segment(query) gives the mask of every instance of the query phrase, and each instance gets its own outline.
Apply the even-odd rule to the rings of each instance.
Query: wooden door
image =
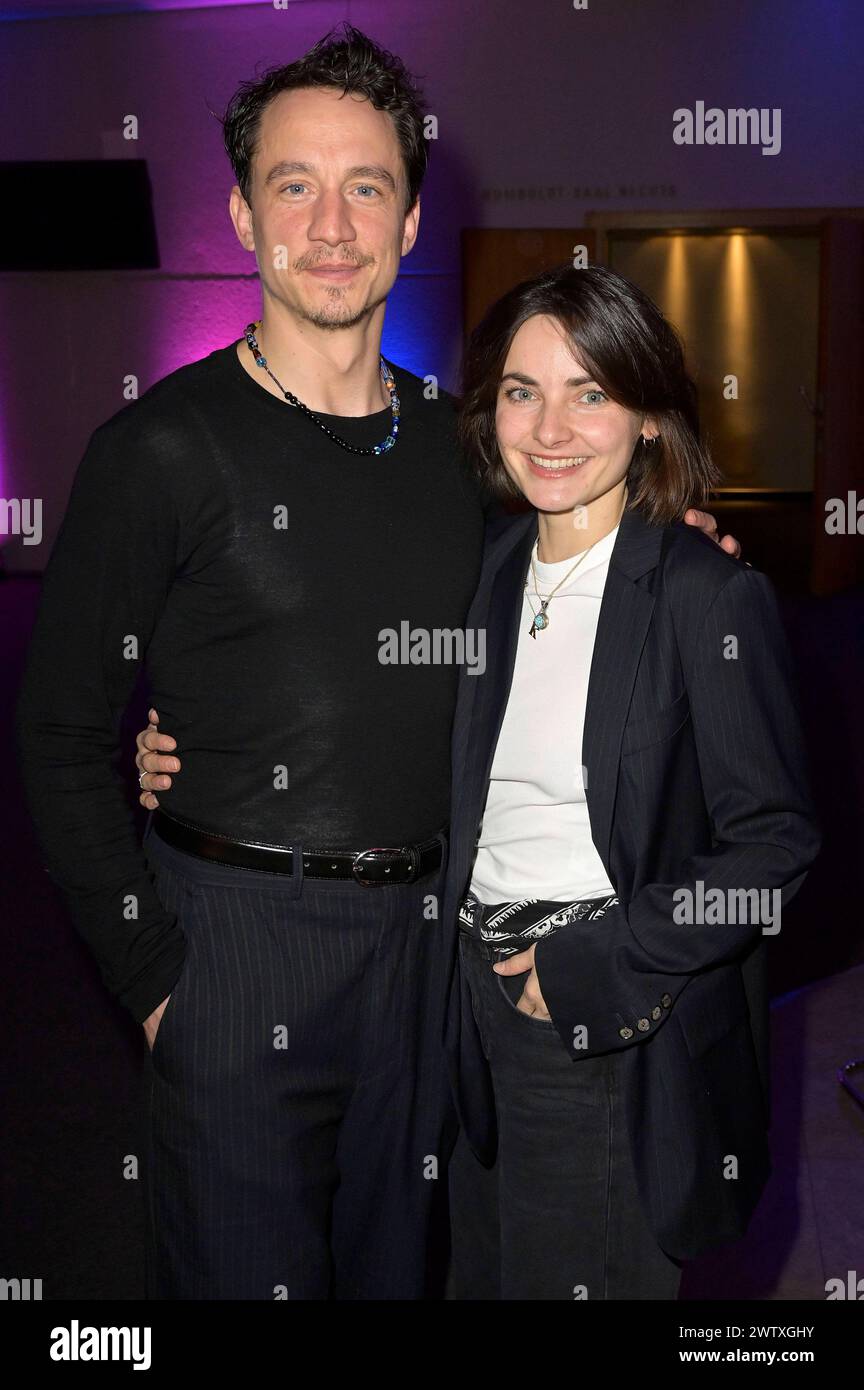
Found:
[[[466,337],[480,320],[487,309],[497,298],[517,284],[539,272],[573,261],[574,247],[585,246],[589,262],[595,258],[596,234],[595,229],[578,227],[554,229],[462,229],[463,309],[463,326]]]
[[[813,512],[811,588],[815,594],[829,594],[864,582],[864,535],[856,531],[856,501],[864,500],[864,221],[830,217],[823,222],[820,280],[820,310],[815,472]],[[826,506],[833,499],[843,503],[852,525],[836,534],[826,529]],[[864,531],[864,514],[859,523]]]

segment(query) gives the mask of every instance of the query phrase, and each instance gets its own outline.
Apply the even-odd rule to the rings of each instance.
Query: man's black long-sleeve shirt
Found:
[[[166,811],[218,833],[261,842],[331,848],[408,844],[432,836],[449,818],[449,742],[458,670],[455,664],[385,664],[379,658],[382,631],[460,629],[480,572],[483,520],[481,497],[457,451],[453,397],[427,399],[422,380],[400,368],[393,369],[402,404],[396,448],[379,456],[352,455],[327,438],[308,418],[249,377],[232,344],[167,376],[94,431],[78,469],[64,521],[45,574],[42,599],[18,707],[18,736],[27,797],[48,871],[63,889],[79,930],[96,955],[106,986],[142,1022],[172,989],[185,958],[185,935],[155,894],[115,763],[120,719],[144,661],[161,728],[175,737],[183,768],[159,800]],[[365,417],[320,417],[349,443],[366,448],[387,436],[390,407]]]

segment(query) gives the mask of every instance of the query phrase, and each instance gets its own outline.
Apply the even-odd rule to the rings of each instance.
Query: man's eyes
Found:
[[[301,183],[295,182],[284,186],[280,189],[280,193],[293,193],[300,191],[307,190],[308,186]],[[381,196],[380,190],[371,185],[362,184],[355,186],[354,191],[375,195],[376,198]]]

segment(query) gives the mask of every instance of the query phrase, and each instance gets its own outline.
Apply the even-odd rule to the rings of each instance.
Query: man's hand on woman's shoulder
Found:
[[[690,508],[685,512],[683,521],[700,529],[726,552],[735,558],[740,558],[741,552],[741,544],[731,535],[726,535],[720,540],[716,519],[713,515],[695,508]]]

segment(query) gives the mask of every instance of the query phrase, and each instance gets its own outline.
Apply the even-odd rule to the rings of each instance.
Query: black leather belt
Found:
[[[302,850],[303,877],[318,879],[353,879],[364,886],[412,883],[440,866],[442,855],[442,840],[436,837],[420,844],[396,848],[376,847],[358,851]],[[180,850],[210,861],[230,866],[291,875],[293,871],[293,850],[287,847],[238,840],[207,831],[157,809],[153,814],[152,829],[167,843]]]

